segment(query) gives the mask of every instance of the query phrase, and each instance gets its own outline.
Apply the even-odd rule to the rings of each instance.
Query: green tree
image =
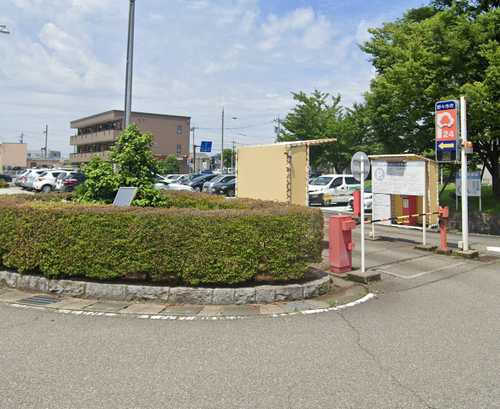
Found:
[[[224,162],[224,167],[226,168],[230,168],[231,166],[232,161],[231,159],[233,154],[233,150],[228,148],[227,148],[225,149],[224,150],[223,156]]]
[[[163,202],[161,195],[154,187],[154,183],[157,172],[157,162],[152,153],[152,135],[147,133],[141,133],[135,124],[130,124],[121,134],[116,144],[111,148],[110,161],[105,161],[95,158],[86,165],[83,170],[86,176],[86,181],[77,190],[76,195],[79,200],[85,202],[104,202],[108,203],[112,201],[119,187],[137,187],[138,191],[134,204],[142,206],[160,206]]]
[[[374,148],[371,141],[365,106],[360,104],[355,104],[351,109],[342,108],[340,95],[335,96],[316,90],[311,95],[301,92],[291,94],[298,103],[282,122],[282,126],[277,141],[290,141],[315,139],[336,138],[336,142],[332,144],[313,146],[311,150],[311,163],[313,167],[325,170],[335,167],[339,171],[347,167],[354,152],[361,149],[367,150],[368,147]]]
[[[492,1],[448,1],[434,1],[431,6],[410,10],[399,20],[385,24],[380,28],[370,30],[373,38],[361,47],[370,55],[378,74],[372,82],[366,97],[370,127],[374,138],[387,153],[413,152],[432,155],[434,148],[434,105],[436,101],[466,95],[468,102],[468,135],[475,145],[478,155],[493,177],[493,188],[496,197],[500,198],[499,160],[500,156],[500,117],[499,113],[500,81],[500,11]]]
[[[180,168],[179,163],[175,155],[169,155],[163,160],[158,161],[157,168],[158,166],[158,173],[163,174],[161,175],[173,174],[178,173]]]

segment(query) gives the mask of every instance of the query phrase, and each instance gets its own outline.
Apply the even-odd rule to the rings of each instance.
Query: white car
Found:
[[[34,180],[33,185],[33,189],[37,191],[41,191],[45,193],[50,192],[56,188],[57,178],[62,173],[66,174],[69,171],[59,170],[48,170],[43,172]]]
[[[175,183],[183,176],[185,176],[182,174],[168,174],[163,178],[169,183]]]
[[[365,211],[371,212],[372,211],[373,201],[373,196],[370,189],[366,189],[364,195]],[[351,211],[353,211],[353,204],[354,200],[352,196],[348,203],[348,205]]]
[[[330,175],[322,175],[316,178],[311,181],[308,188],[309,196],[309,204],[315,204],[326,205],[340,203],[347,203],[352,196],[353,192],[361,187],[360,183],[351,175],[342,175],[332,174]]]

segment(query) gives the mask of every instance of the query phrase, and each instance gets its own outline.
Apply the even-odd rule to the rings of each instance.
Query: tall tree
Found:
[[[330,145],[313,146],[311,150],[311,163],[313,167],[326,170],[334,167],[338,170],[342,170],[348,166],[353,152],[359,149],[369,138],[364,105],[356,105],[351,109],[346,109],[341,106],[341,95],[334,95],[316,90],[310,95],[303,92],[292,93],[293,97],[297,104],[281,123],[281,128],[277,141],[288,141],[336,138],[336,142]]]
[[[432,153],[434,148],[434,104],[437,100],[457,97],[464,94],[468,100],[468,136],[475,144],[475,149],[493,177],[493,192],[500,199],[500,177],[499,170],[500,148],[500,104],[500,9],[491,1],[453,1],[439,0],[427,7],[408,11],[400,20],[384,24],[381,28],[370,30],[373,38],[361,47],[370,55],[377,72],[366,98],[372,130],[375,138],[388,153]]]

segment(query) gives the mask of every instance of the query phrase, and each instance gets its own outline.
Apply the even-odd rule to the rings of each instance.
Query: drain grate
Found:
[[[45,296],[35,296],[27,298],[18,301],[18,303],[22,304],[33,305],[47,305],[56,303],[60,301],[59,299],[53,297]]]

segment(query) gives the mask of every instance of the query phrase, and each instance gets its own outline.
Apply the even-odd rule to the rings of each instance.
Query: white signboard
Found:
[[[387,219],[391,218],[391,196],[388,194],[372,194],[373,201],[372,206],[372,216],[374,220]],[[390,221],[378,222],[384,224],[389,224],[392,222]]]
[[[467,192],[469,197],[481,197],[481,171],[469,171],[467,174]],[[456,192],[457,196],[461,196],[461,174],[457,172],[456,181]]]
[[[372,163],[372,193],[396,194],[424,196],[426,175],[425,168],[425,161],[389,162],[375,159]]]

